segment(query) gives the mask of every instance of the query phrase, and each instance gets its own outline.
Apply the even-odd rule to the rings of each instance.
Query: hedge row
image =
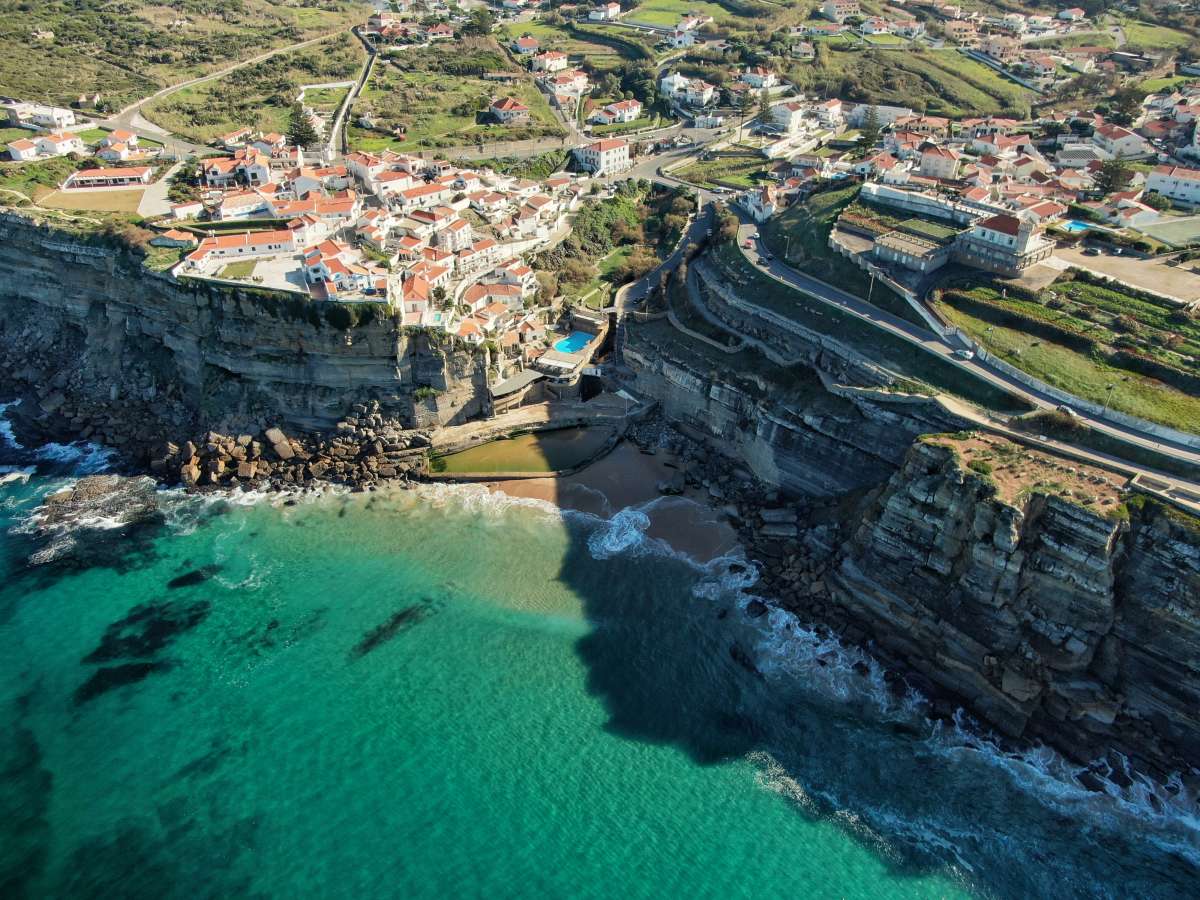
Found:
[[[1092,353],[1098,348],[1095,340],[1080,333],[992,302],[973,297],[961,291],[952,289],[942,292],[942,300],[954,307],[993,324],[1018,330],[1059,343],[1079,352]]]
[[[1172,366],[1150,357],[1123,349],[1118,349],[1109,356],[1108,361],[1114,365],[1158,380],[1187,393],[1200,394],[1200,376]]]

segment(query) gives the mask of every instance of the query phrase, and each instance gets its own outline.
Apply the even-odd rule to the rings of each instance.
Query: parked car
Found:
[[[1088,247],[1082,252],[1086,256],[1097,256],[1101,255],[1101,251],[1095,247]]]

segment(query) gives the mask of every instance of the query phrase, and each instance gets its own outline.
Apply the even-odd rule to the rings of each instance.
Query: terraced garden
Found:
[[[271,49],[337,31],[363,19],[365,7],[350,2],[300,6],[288,0],[240,0],[236,3],[208,4],[191,0],[168,4],[135,0],[119,3],[80,3],[67,0],[41,0],[37,3],[7,5],[9,12],[0,18],[0,80],[4,93],[66,106],[84,95],[99,92],[99,111],[112,112],[167,85],[180,82]],[[53,31],[52,40],[30,40],[31,30]]]
[[[724,274],[728,282],[738,287],[740,293],[754,302],[807,328],[833,337],[903,377],[987,408],[1004,412],[1026,412],[1030,407],[1019,399],[972,376],[956,365],[856,316],[810,297],[761,273],[750,265],[735,246],[726,242],[709,255]]]
[[[702,160],[673,171],[672,175],[684,181],[708,188],[719,187],[749,188],[765,180],[770,170],[771,163],[761,156],[718,156],[710,160]]]
[[[936,305],[942,314],[998,357],[1041,380],[1093,402],[1186,431],[1200,432],[1200,321],[1192,312],[1115,287],[1075,280],[1057,282],[1038,296],[1005,296],[989,283],[946,291]]]
[[[1028,115],[1033,92],[1009,81],[991,69],[954,50],[861,48],[849,49],[822,47],[814,63],[795,64],[787,70],[788,77],[808,92],[856,100],[907,106],[933,114],[959,116],[1007,113],[1022,116]]]

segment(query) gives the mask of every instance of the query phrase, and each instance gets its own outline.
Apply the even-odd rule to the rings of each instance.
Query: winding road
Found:
[[[142,109],[150,103],[191,87],[221,78],[239,69],[262,62],[279,55],[294,52],[330,39],[346,32],[344,28],[297,43],[276,48],[230,65],[216,71],[166,87],[131,104],[112,116],[98,122],[99,126],[110,129],[136,130],[151,134],[163,143],[167,153],[181,159],[189,155],[199,155],[210,152],[212,148],[187,141],[145,119],[141,114]]]
[[[739,228],[738,247],[749,263],[761,272],[807,296],[854,315],[939,357],[979,379],[1025,400],[1038,409],[1051,410],[1061,407],[1061,401],[1034,389],[977,358],[963,359],[956,355],[959,349],[938,335],[870,304],[858,297],[798,271],[773,257],[760,239],[756,239],[757,226],[746,222]],[[1125,442],[1200,466],[1200,452],[1181,444],[1075,410],[1075,418],[1094,430]],[[1130,469],[1140,469],[1124,460],[1054,441],[1038,438],[1038,442],[1053,447],[1070,447],[1073,452],[1104,462],[1118,462]],[[1200,487],[1200,483],[1174,477],[1147,468],[1142,471],[1158,479],[1193,489]],[[976,412],[971,419],[995,425],[994,421]]]

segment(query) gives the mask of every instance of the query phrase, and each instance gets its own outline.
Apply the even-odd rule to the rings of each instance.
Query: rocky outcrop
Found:
[[[672,423],[693,438],[705,441],[712,450],[745,462],[756,477],[774,487],[802,495],[830,495],[879,484],[897,470],[914,438],[923,433],[957,430],[968,425],[930,399],[897,397],[894,401],[841,397],[827,391],[812,369],[801,366],[785,369],[771,365],[751,350],[726,356],[685,339],[663,322],[634,327],[622,352],[624,364],[634,373],[634,390],[641,396],[657,400]],[[826,371],[841,370],[841,364],[822,350],[814,364]]]
[[[1045,739],[1081,761],[1091,761],[1112,747],[1163,772],[1200,759],[1197,686],[1200,682],[1200,541],[1185,517],[1155,505],[1135,505],[1130,523],[1106,517],[1059,498],[1034,495],[1020,507],[1001,502],[986,477],[962,469],[952,448],[919,441],[880,494],[864,505],[859,523],[834,559],[825,580],[830,601],[861,629],[883,656],[919,673],[935,691],[965,700],[970,708],[1007,736]]]
[[[0,354],[10,374],[43,390],[42,406],[104,404],[116,407],[143,405],[176,423],[231,432],[254,432],[280,422],[300,430],[329,429],[351,414],[351,404],[375,402],[383,418],[403,428],[430,427],[466,419],[480,412],[486,393],[484,355],[440,336],[401,327],[389,311],[313,303],[297,295],[221,287],[147,271],[138,257],[111,240],[86,240],[10,213],[0,215]]]

